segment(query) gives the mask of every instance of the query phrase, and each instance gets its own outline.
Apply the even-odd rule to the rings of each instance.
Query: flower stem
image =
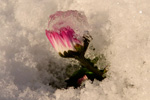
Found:
[[[79,57],[76,57],[77,60],[80,61],[81,65],[85,67],[90,71],[94,73],[97,77],[95,77],[99,80],[102,80],[103,79],[102,75],[103,77],[103,72],[102,72],[95,67],[94,68],[94,64],[93,64],[87,59],[83,56]]]

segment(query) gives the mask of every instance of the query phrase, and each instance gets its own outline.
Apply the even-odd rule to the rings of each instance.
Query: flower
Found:
[[[77,38],[77,33],[76,35],[73,29],[72,30],[69,26],[67,27],[63,27],[58,31],[60,32],[46,30],[46,35],[53,47],[55,48],[57,52],[62,53],[60,54],[64,55],[64,52],[68,52],[69,50],[72,51],[78,52],[79,49],[78,48],[83,46],[83,42],[82,39]]]
[[[85,74],[82,78],[78,79],[77,83],[79,86],[83,84],[88,78]]]
[[[54,14],[50,15],[47,29],[46,30],[46,35],[52,45],[56,50],[58,53],[59,51],[60,56],[65,57],[74,57],[78,55],[84,55],[85,52],[87,48],[87,45],[85,45],[86,40],[84,37],[85,30],[87,30],[88,24],[86,17],[84,14],[84,13],[76,11],[77,10],[70,10],[66,11],[58,11]]]

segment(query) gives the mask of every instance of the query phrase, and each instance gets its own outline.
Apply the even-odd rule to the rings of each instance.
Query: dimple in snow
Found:
[[[74,58],[79,61],[82,67],[79,71],[77,71],[78,74],[73,75],[70,79],[66,81],[68,86],[71,85],[73,84],[71,83],[76,83],[72,85],[76,86],[75,87],[82,84],[84,81],[84,80],[88,79],[87,75],[89,76],[92,81],[94,77],[95,78],[99,80],[101,80],[105,77],[103,77],[104,71],[100,71],[95,67],[93,62],[89,59],[85,58],[85,56],[84,56],[89,44],[91,38],[87,30],[86,33],[88,34],[83,34],[86,29],[84,26],[86,26],[86,22],[87,23],[85,15],[82,14],[77,11],[71,10],[68,11],[59,11],[54,14],[50,16],[50,19],[48,24],[48,28],[46,31],[46,35],[53,47],[54,47],[61,57],[70,58]],[[82,76],[80,72],[82,72],[83,75]],[[92,73],[90,76],[89,73]],[[76,81],[78,82],[73,82]],[[81,34],[78,34],[79,33]]]

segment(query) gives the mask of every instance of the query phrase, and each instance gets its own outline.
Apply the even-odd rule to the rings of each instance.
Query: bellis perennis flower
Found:
[[[59,11],[54,14],[50,15],[48,25],[48,29],[46,31],[46,35],[52,45],[60,55],[60,56],[65,57],[73,57],[77,55],[84,55],[85,50],[86,50],[85,42],[85,38],[83,36],[84,32],[86,28],[87,24],[86,16],[80,12],[79,12],[75,10],[69,10],[67,11]]]
[[[103,79],[103,72],[102,72],[96,67],[95,67],[93,62],[89,59],[85,58],[85,56],[84,56],[87,49],[90,41],[92,37],[88,34],[87,27],[86,29],[87,23],[86,16],[82,13],[75,10],[69,10],[67,11],[59,11],[49,17],[48,27],[46,30],[46,35],[52,45],[62,58],[63,57],[70,58],[74,58],[79,61],[81,65],[84,68],[80,68],[80,69],[76,75],[76,73],[66,81],[68,86],[70,85],[79,86],[86,80],[95,78],[99,80]],[[83,74],[85,75],[81,77],[79,76]],[[88,74],[89,72],[93,74]]]
[[[58,52],[63,55],[64,55],[64,52],[72,51],[79,52],[80,48],[84,47],[83,46],[83,40],[81,38],[79,39],[76,37],[77,33],[76,35],[73,29],[72,29],[68,26],[69,27],[64,27],[60,28],[59,32],[46,30],[46,35],[52,45],[56,50]]]

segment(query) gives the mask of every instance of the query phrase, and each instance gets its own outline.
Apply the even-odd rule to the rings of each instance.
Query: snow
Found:
[[[0,100],[92,100],[150,100],[149,92],[150,93],[149,81],[150,83],[150,60],[150,34],[150,12],[148,8],[150,7],[150,0],[131,0],[104,0],[41,0],[0,0],[0,70]],[[49,15],[61,10],[63,11],[70,10],[76,10],[83,11],[87,17],[89,24],[91,28],[90,32],[93,38],[92,44],[93,44],[97,51],[97,53],[103,53],[106,57],[110,64],[109,70],[107,74],[107,78],[101,82],[95,80],[92,84],[89,80],[85,82],[85,88],[80,88],[76,89],[72,88],[67,89],[63,89],[65,82],[63,81],[66,77],[65,71],[66,67],[69,63],[67,59],[64,59],[58,56],[57,52],[53,49],[45,35],[45,30],[47,26],[48,20]],[[51,84],[49,87],[49,83]]]

